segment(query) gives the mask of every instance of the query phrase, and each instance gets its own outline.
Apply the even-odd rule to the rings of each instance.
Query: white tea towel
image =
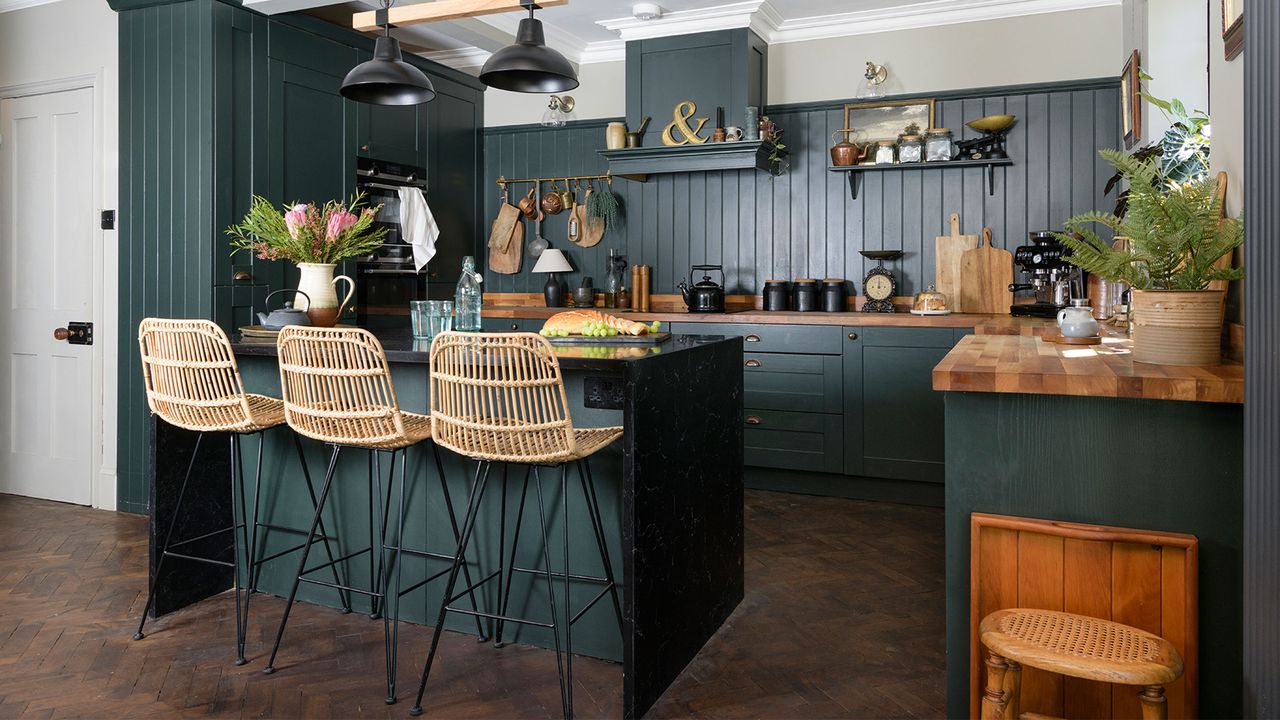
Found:
[[[440,232],[433,215],[427,204],[423,193],[420,189],[412,187],[400,187],[398,191],[401,205],[400,212],[402,238],[412,247],[416,270],[421,271],[435,254],[435,244]]]

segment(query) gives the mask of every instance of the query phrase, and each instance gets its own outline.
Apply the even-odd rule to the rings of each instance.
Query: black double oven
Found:
[[[428,299],[429,268],[419,272],[415,268],[411,247],[402,233],[400,192],[402,188],[411,188],[419,192],[426,192],[426,172],[422,167],[358,158],[356,188],[365,194],[368,206],[381,206],[375,221],[387,229],[386,239],[379,251],[356,260],[356,304],[357,322],[363,327],[386,327],[403,325],[408,314],[410,301]]]

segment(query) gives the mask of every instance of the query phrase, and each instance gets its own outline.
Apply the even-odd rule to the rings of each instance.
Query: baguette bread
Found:
[[[552,316],[545,322],[543,329],[555,332],[566,331],[570,334],[581,334],[584,326],[591,322],[599,322],[615,329],[621,334],[636,336],[649,334],[649,326],[595,310],[584,309],[562,312]]]

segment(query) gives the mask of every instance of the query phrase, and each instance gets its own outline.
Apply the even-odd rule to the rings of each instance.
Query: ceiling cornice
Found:
[[[53,3],[59,0],[0,0],[0,14]]]
[[[776,0],[737,0],[717,6],[695,10],[671,12],[658,19],[644,21],[629,17],[597,21],[598,25],[619,35],[617,40],[587,42],[552,25],[544,24],[548,45],[557,49],[576,65],[624,61],[625,43],[630,41],[747,27],[771,45],[950,25],[1120,5],[1123,0],[937,0],[885,9],[858,11],[811,17],[785,19],[773,4]],[[475,46],[460,49],[425,53],[424,57],[458,68],[481,66],[490,53]],[[492,15],[475,19],[507,33],[514,34],[520,19],[514,16]],[[0,9],[7,3],[43,3],[57,0],[0,0]]]

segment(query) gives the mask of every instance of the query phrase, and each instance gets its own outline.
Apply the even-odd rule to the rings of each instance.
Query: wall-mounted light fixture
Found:
[[[878,98],[883,96],[884,92],[881,87],[888,78],[888,69],[883,65],[879,65],[871,61],[867,61],[864,76],[865,81],[863,87],[859,89],[857,96],[861,98]]]
[[[568,95],[561,96],[552,94],[549,99],[548,105],[541,118],[541,125],[548,127],[563,127],[570,120],[576,103],[573,97]]]

